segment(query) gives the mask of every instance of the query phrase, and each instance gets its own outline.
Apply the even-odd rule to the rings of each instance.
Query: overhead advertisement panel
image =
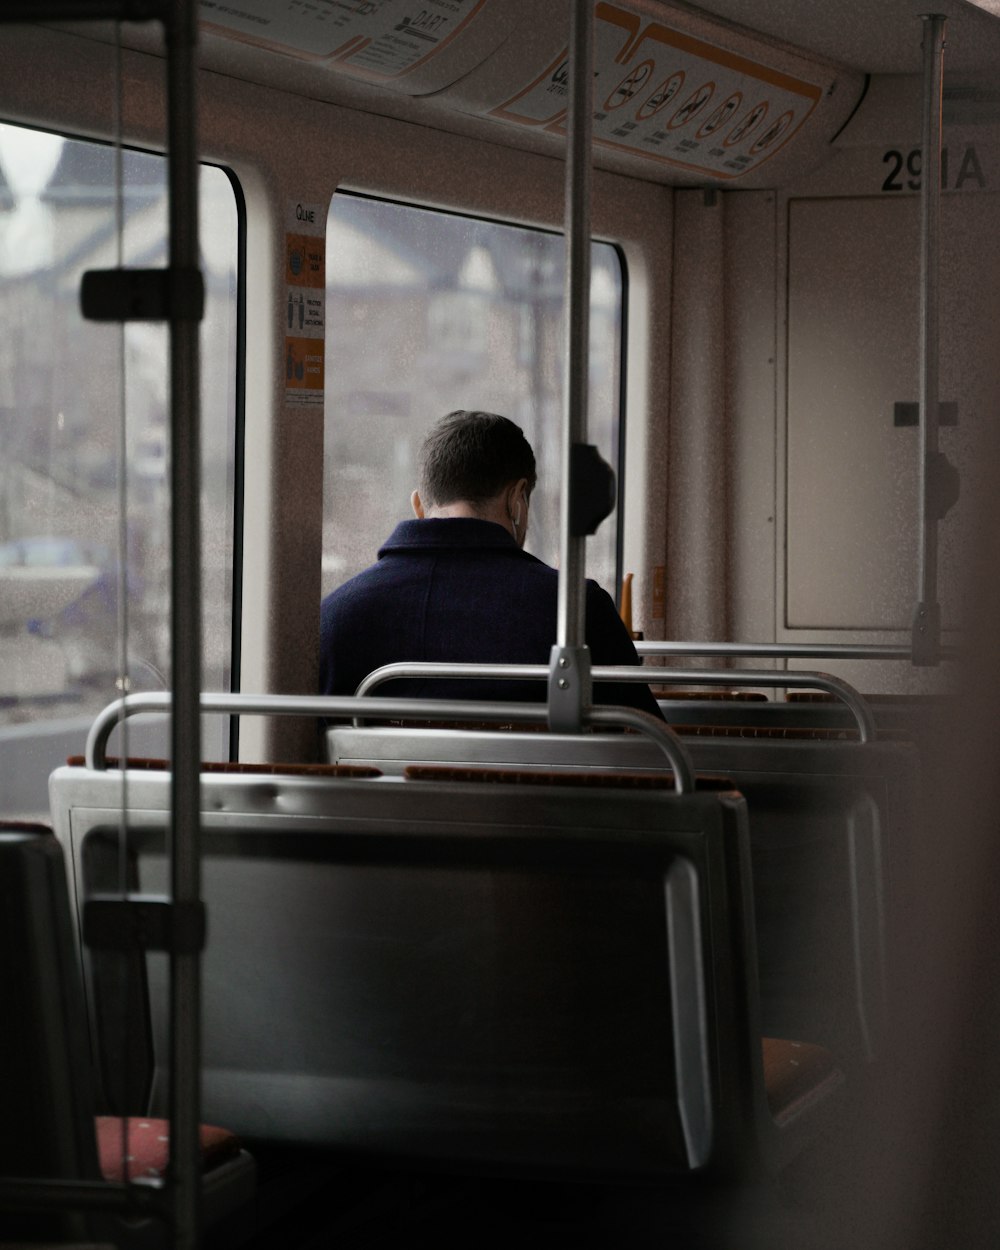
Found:
[[[795,76],[667,26],[612,3],[598,3],[595,9],[595,74],[593,129],[594,143],[667,165],[726,179],[737,178],[771,158],[789,142],[816,107],[824,92],[824,83]],[[489,117],[507,123],[565,135],[568,103],[568,48],[513,96],[485,112]]]
[[[332,68],[366,80],[383,81],[395,79],[424,64],[452,42],[483,7],[487,0],[199,0],[199,17],[204,28],[235,37],[270,50],[328,64]]]

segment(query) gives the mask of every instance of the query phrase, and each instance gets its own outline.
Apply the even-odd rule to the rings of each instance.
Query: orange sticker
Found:
[[[325,287],[325,242],[323,238],[299,234],[287,233],[286,238],[286,269],[285,280],[290,285],[320,288]]]
[[[322,391],[324,384],[324,343],[322,339],[291,337],[285,337],[285,382],[286,390],[309,390]]]

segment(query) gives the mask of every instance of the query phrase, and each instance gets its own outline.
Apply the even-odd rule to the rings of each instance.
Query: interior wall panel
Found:
[[[670,393],[669,484],[667,507],[667,637],[679,640],[724,640],[727,634],[725,568],[727,536],[727,425],[725,403],[725,363],[723,245],[724,197],[683,190],[676,195],[675,214]]]
[[[777,312],[777,238],[776,195],[772,192],[738,193],[727,198],[725,246],[726,250],[725,333],[726,406],[729,428],[729,536],[726,573],[732,638],[740,640],[771,643],[775,636],[774,596],[777,528],[776,428]]]
[[[919,391],[919,200],[883,198],[794,200],[789,209],[786,628],[908,631],[916,598],[919,441],[914,411],[897,410],[897,403],[915,404]],[[940,447],[959,470],[964,488],[958,503],[940,525],[940,597],[946,629],[960,623],[960,554],[969,545],[970,501],[980,486],[984,422],[995,420],[996,376],[991,364],[989,306],[1000,275],[1000,250],[995,229],[997,196],[945,196],[942,202],[940,363],[940,399],[956,406],[940,432]]]

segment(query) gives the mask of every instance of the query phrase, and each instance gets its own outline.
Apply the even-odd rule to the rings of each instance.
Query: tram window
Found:
[[[108,146],[0,124],[0,511],[0,775],[0,809],[7,813],[25,808],[11,777],[27,748],[50,770],[75,734],[80,751],[93,715],[122,690],[164,689],[170,682],[169,590],[168,335],[165,325],[135,322],[124,327],[84,321],[78,307],[82,272],[118,264],[115,152]],[[223,170],[203,166],[201,181],[201,246],[206,285],[202,383],[203,463],[204,685],[209,690],[229,689],[231,663],[238,212],[233,187]],[[122,255],[125,266],[156,267],[167,263],[166,159],[130,150],[122,152]],[[126,568],[119,572],[120,434],[122,406],[126,415]],[[128,668],[121,677],[118,597],[124,583],[126,597]],[[205,751],[228,750],[222,740]]]
[[[369,565],[397,521],[408,517],[420,443],[433,420],[458,407],[499,412],[522,426],[538,461],[538,485],[532,497],[527,549],[549,564],[557,564],[559,537],[559,457],[563,371],[564,242],[561,235],[338,192],[328,215],[323,595]],[[592,244],[589,438],[615,468],[619,461],[623,272],[619,252],[608,243]],[[616,580],[617,517],[612,516],[587,543],[587,572],[614,595]]]

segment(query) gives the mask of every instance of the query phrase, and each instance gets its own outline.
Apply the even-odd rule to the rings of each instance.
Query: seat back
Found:
[[[51,833],[0,825],[0,1000],[4,1009],[0,1032],[0,1175],[4,1178],[89,1181],[161,1178],[167,1166],[169,1124],[95,1115],[95,1084],[88,1041],[87,1012],[71,902],[62,845]],[[98,1240],[145,1250],[166,1245],[167,1226],[159,1217],[91,1211],[86,1216],[68,1211],[18,1213],[0,1210],[0,1242],[7,1246],[17,1241]],[[230,1132],[202,1127],[203,1211],[205,1224],[236,1228],[253,1197],[254,1166]],[[136,987],[119,976],[115,983],[128,1000],[134,999]]]
[[[608,1176],[661,1175],[731,1161],[747,1149],[748,1129],[763,1100],[744,801],[729,790],[678,796],[670,790],[623,790],[569,784],[484,786],[470,782],[207,776],[202,781],[203,890],[210,914],[204,965],[204,1106],[206,1117],[252,1136],[467,1166]],[[94,849],[118,834],[107,818],[116,778],[83,770],[59,770],[50,787],[61,833],[72,850],[84,889]],[[137,773],[130,782],[129,847],[144,891],[161,885],[168,774]],[[154,1022],[162,1018],[167,986],[150,966]]]
[[[901,742],[859,742],[795,737],[797,729],[785,728],[783,737],[756,737],[751,727],[741,727],[742,737],[713,736],[708,726],[684,742],[697,770],[729,777],[747,800],[761,986],[761,1005],[765,1034],[812,1039],[832,1048],[843,1062],[863,1064],[884,1054],[887,945],[886,899],[890,846],[904,846],[914,818],[919,758],[914,746]],[[327,731],[328,752],[333,762],[377,765],[386,772],[402,772],[409,762],[531,769],[612,768],[662,773],[664,760],[655,745],[635,735],[591,734],[576,736],[459,729],[337,725]]]
[[[772,1035],[809,1038],[832,1049],[844,1063],[862,1064],[887,1056],[887,1004],[892,973],[893,912],[900,902],[894,883],[893,861],[906,854],[918,814],[919,754],[911,743],[889,741],[868,743],[830,740],[700,736],[684,739],[693,759],[701,769],[725,769],[747,798],[750,815],[753,882],[764,1030]]]
[[[3,1023],[0,1029],[0,1176],[98,1179],[99,1175],[84,1001],[70,915],[70,906],[62,847],[50,833],[0,830],[0,1001],[3,1005]],[[0,1225],[5,1237],[81,1235],[83,1230],[75,1216],[0,1216]]]

